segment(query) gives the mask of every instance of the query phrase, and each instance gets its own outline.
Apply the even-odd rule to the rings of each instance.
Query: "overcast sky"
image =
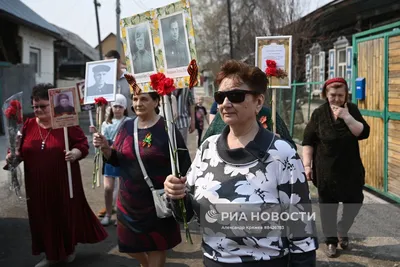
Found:
[[[73,32],[78,35],[94,47],[98,44],[96,20],[93,0],[21,0],[28,6],[49,22]],[[121,18],[129,17],[146,11],[151,9],[161,7],[178,0],[120,0],[121,6]],[[116,33],[116,0],[98,0],[101,5],[99,12],[101,39],[105,38],[110,32]],[[333,0],[299,0],[304,1],[304,5],[309,7],[304,11],[308,13],[325,4]]]

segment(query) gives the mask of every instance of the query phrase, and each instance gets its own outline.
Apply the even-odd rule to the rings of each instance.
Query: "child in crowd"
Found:
[[[127,101],[126,97],[121,94],[116,94],[116,98],[115,102],[111,103],[111,108],[106,120],[103,122],[101,131],[108,141],[110,145],[113,143],[116,136],[121,126],[125,120],[129,118],[127,108]],[[120,171],[118,167],[115,167],[109,164],[105,163],[104,170],[104,179],[105,199],[105,203],[106,211],[104,217],[101,221],[102,225],[107,226],[111,223],[111,219],[113,206],[113,203],[115,203],[117,190],[117,185],[118,179],[120,175]]]
[[[197,129],[198,135],[198,148],[201,144],[201,139],[204,127],[204,120],[208,121],[207,122],[207,124],[209,124],[209,120],[208,120],[206,108],[203,105],[203,98],[202,96],[198,96],[197,99],[195,107],[195,128]]]

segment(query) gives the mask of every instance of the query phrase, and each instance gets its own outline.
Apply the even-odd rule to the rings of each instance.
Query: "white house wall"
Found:
[[[54,46],[53,44],[54,38],[20,25],[19,30],[19,35],[22,39],[22,63],[26,64],[30,64],[30,48],[32,47],[40,49],[40,56],[41,54],[40,63],[40,72],[36,76],[36,83],[54,83]]]

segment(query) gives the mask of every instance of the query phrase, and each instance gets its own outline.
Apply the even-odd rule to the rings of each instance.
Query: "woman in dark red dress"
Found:
[[[108,144],[107,139],[99,133],[94,134],[93,143],[95,147],[100,147],[109,164],[120,167],[121,175],[117,207],[118,228],[117,228],[119,251],[130,255],[138,260],[143,267],[163,267],[166,260],[166,251],[178,245],[181,241],[180,227],[173,216],[161,219],[157,217],[151,190],[145,180],[134,147],[137,141],[140,156],[147,173],[150,178],[155,189],[162,189],[166,177],[171,171],[168,137],[165,127],[164,119],[158,114],[159,97],[155,91],[149,93],[134,93],[133,98],[133,106],[137,117],[133,120],[127,120],[122,126],[111,148]],[[176,131],[177,146],[181,149],[178,154],[181,173],[186,173],[191,163],[190,156],[180,132]],[[137,123],[137,138],[134,138],[134,124]]]
[[[51,126],[48,90],[55,87],[50,84],[40,84],[34,87],[31,98],[35,117],[27,120],[23,125],[20,155],[20,160],[24,162],[25,182],[29,220],[32,239],[32,255],[38,255],[44,252],[46,257],[34,267],[44,267],[60,261],[72,262],[75,257],[75,246],[79,243],[96,243],[105,239],[107,234],[89,206],[85,197],[81,177],[79,160],[87,156],[89,147],[87,139],[80,127],[68,127],[68,134],[70,151],[66,153],[65,148],[63,129],[52,129]],[[67,169],[67,161],[71,162],[73,186],[73,199],[69,195],[69,191]]]

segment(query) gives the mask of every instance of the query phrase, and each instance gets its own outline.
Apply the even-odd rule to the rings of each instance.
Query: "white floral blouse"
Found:
[[[311,251],[310,257],[315,257],[315,251],[318,246],[315,236],[315,224],[313,220],[302,218],[296,221],[274,221],[269,219],[268,223],[258,217],[249,217],[243,222],[234,217],[229,217],[229,221],[222,222],[225,213],[225,218],[234,214],[242,214],[245,207],[252,206],[252,214],[257,209],[266,211],[265,206],[279,206],[279,213],[291,211],[301,211],[311,213],[310,196],[303,165],[296,151],[285,141],[280,139],[261,127],[254,140],[244,148],[236,149],[229,149],[226,140],[230,127],[226,127],[221,135],[215,135],[210,137],[201,145],[187,174],[187,184],[191,189],[191,197],[187,208],[195,213],[203,231],[203,240],[202,245],[204,256],[216,263],[240,263],[268,261],[285,257],[289,254],[306,254]],[[262,231],[267,224],[269,231]],[[246,228],[251,224],[252,230]]]

